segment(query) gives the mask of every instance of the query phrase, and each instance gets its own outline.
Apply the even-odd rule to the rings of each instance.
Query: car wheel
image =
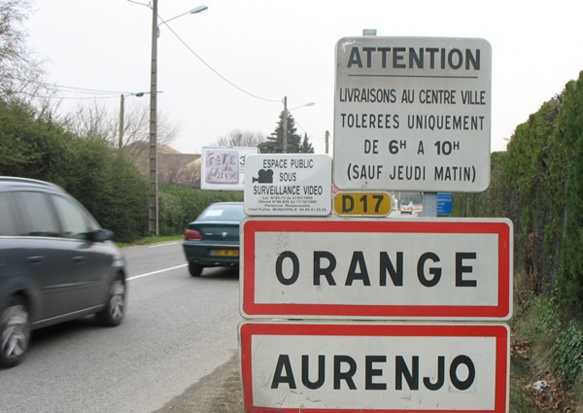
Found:
[[[108,300],[104,309],[96,314],[97,320],[103,325],[112,327],[121,324],[124,316],[125,304],[126,286],[122,277],[120,276],[114,280],[111,286]]]
[[[8,305],[4,308],[0,314],[0,367],[13,367],[21,362],[28,347],[30,339],[29,314],[24,300],[19,297],[14,297],[8,301]]]
[[[200,276],[202,274],[203,266],[200,265],[195,263],[190,263],[188,264],[189,270],[189,272],[191,276],[196,277]]]

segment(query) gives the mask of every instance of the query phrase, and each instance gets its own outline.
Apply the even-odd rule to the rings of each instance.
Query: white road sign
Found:
[[[246,157],[245,189],[244,194],[244,208],[247,215],[256,216],[266,215],[271,216],[325,216],[331,213],[332,198],[331,179],[331,156],[320,154],[253,154]]]
[[[512,221],[505,219],[455,219],[443,218],[387,219],[297,218],[248,218],[241,225],[243,279],[241,291],[241,313],[248,318],[290,318],[411,319],[454,320],[473,319],[508,319],[512,312]]]
[[[372,412],[376,413],[403,412],[457,412],[508,413],[509,387],[509,330],[505,324],[380,324],[346,323],[342,324],[273,322],[275,323],[243,323],[240,328],[241,367],[245,409],[248,413],[271,412]]]
[[[482,192],[488,187],[490,178],[491,84],[491,46],[484,39],[403,37],[370,37],[348,37],[339,40],[336,47],[336,75],[334,109],[334,153],[333,182],[341,190],[399,190],[433,192]]]

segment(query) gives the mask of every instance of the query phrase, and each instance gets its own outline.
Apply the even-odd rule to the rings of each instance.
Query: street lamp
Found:
[[[191,14],[195,14],[200,13],[207,10],[208,8],[207,6],[203,5],[194,8],[186,12],[179,15],[163,21],[158,25],[158,28],[163,25],[166,24],[171,21],[186,15]]]
[[[124,113],[125,109],[124,106],[125,96],[133,96],[140,97],[144,96],[147,92],[137,92],[139,93],[120,94],[120,104],[119,125],[119,129],[118,146],[121,151],[123,144],[124,122]]]
[[[283,130],[283,153],[288,153],[288,148],[287,125],[287,121],[288,113],[296,109],[309,106],[312,106],[316,103],[312,102],[309,102],[305,104],[296,107],[288,110],[287,107],[287,96],[284,96],[283,101],[284,107]]]
[[[158,24],[158,0],[152,0],[152,28],[151,51],[150,108],[149,143],[150,150],[149,169],[150,186],[149,209],[149,232],[153,235],[159,235],[158,204],[158,185],[157,152],[157,40],[160,26],[185,15],[199,13],[207,10],[207,6],[199,6],[187,12],[164,21]]]

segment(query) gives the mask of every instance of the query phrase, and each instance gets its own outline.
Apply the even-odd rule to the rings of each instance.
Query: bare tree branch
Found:
[[[266,140],[265,136],[261,132],[255,131],[256,132],[247,131],[233,130],[226,136],[220,137],[217,142],[211,143],[211,146],[232,147],[256,147],[262,142]]]
[[[7,99],[17,96],[21,99],[32,100],[37,92],[44,87],[40,81],[44,73],[40,62],[35,59],[32,52],[28,48],[26,42],[28,33],[22,24],[30,17],[32,6],[32,0],[0,0],[0,98]]]

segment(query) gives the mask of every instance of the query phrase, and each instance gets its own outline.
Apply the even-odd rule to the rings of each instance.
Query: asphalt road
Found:
[[[128,304],[126,318],[121,326],[114,328],[104,328],[96,325],[91,317],[34,332],[28,355],[23,364],[12,369],[0,370],[0,412],[37,413],[94,413],[148,413],[159,409],[170,400],[231,359],[238,351],[237,328],[241,318],[239,314],[239,279],[237,270],[219,269],[206,269],[200,278],[190,277],[183,257],[180,242],[145,247],[124,248],[130,274]]]

